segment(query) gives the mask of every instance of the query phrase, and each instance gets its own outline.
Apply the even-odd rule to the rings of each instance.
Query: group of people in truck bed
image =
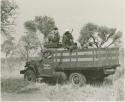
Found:
[[[77,43],[75,43],[73,39],[72,32],[71,32],[68,30],[67,29],[63,35],[61,44],[63,48],[70,50],[77,49]],[[60,42],[60,35],[57,27],[56,27],[54,28],[53,28],[52,32],[49,34],[48,39],[48,44],[53,45],[53,44],[57,44],[57,46]]]

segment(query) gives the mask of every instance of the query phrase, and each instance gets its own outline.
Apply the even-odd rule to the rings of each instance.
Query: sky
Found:
[[[113,27],[119,29],[117,30],[123,31],[124,9],[124,0],[15,0],[19,7],[17,15],[16,24],[16,33],[17,31],[16,37],[17,39],[21,38],[19,37],[24,34],[24,29],[23,25],[25,21],[34,19],[35,16],[44,16],[46,15],[54,18],[55,21],[57,26],[59,29],[60,35],[63,35],[65,29],[74,29],[73,34],[75,40],[77,40],[78,39],[80,30],[83,25],[89,22],[92,22],[98,25],[103,26]]]

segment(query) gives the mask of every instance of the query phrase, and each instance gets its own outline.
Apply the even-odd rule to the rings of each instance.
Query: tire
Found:
[[[24,80],[34,82],[36,82],[36,76],[33,70],[31,69],[27,69],[25,73],[24,74]]]
[[[71,73],[69,77],[69,79],[70,83],[74,86],[76,86],[80,87],[85,85],[86,83],[86,79],[84,75],[80,73]]]
[[[102,77],[95,80],[99,83],[103,83],[105,78],[103,77]]]

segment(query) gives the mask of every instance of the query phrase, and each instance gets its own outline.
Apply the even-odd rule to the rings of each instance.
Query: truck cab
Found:
[[[25,66],[23,67],[25,67],[23,71],[22,69],[20,72],[20,74],[24,74],[24,79],[30,81],[34,81],[35,82],[37,78],[42,77],[47,78],[48,77],[52,77],[53,75],[54,70],[53,67],[53,61],[52,63],[53,59],[53,53],[51,51],[47,51],[42,54],[42,58],[39,60],[33,60],[26,62]]]

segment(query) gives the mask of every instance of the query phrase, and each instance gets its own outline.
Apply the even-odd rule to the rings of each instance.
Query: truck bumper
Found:
[[[24,74],[26,70],[22,70],[21,69],[20,74]]]
[[[104,69],[104,73],[105,75],[109,75],[114,74],[116,69]]]

